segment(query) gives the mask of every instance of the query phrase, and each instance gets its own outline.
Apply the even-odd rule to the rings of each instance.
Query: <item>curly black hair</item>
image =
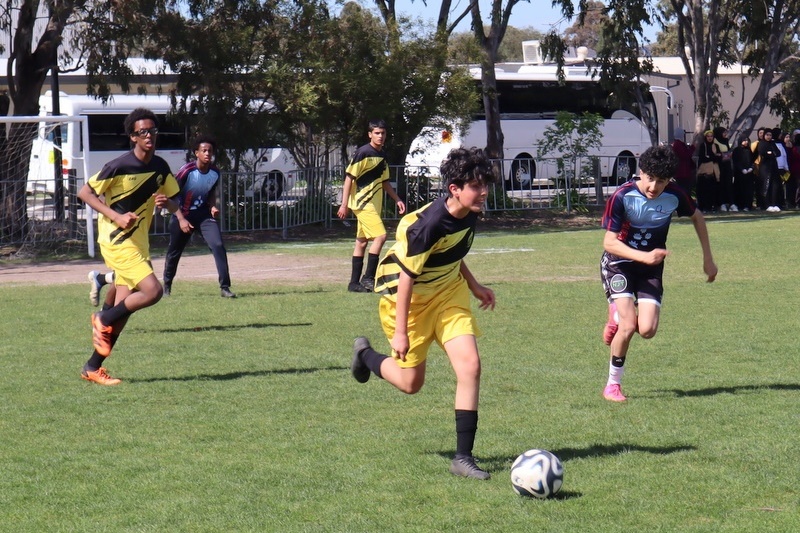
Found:
[[[153,121],[155,127],[158,127],[158,121],[156,115],[151,110],[144,108],[136,108],[124,119],[124,126],[125,132],[128,136],[132,136],[134,133],[135,124],[140,120],[145,120],[149,119]]]
[[[447,157],[442,163],[440,171],[444,188],[448,190],[451,183],[462,189],[466,183],[476,183],[480,185],[487,185],[496,181],[496,175],[492,163],[482,149],[474,147],[470,148],[459,147],[450,151]]]
[[[193,153],[198,150],[201,144],[205,143],[210,144],[215,154],[217,149],[217,144],[216,139],[212,136],[208,134],[203,134],[201,133],[194,137],[190,146],[192,154]]]
[[[654,178],[665,179],[672,179],[676,173],[679,163],[678,157],[670,146],[667,145],[651,146],[643,152],[639,160],[639,167],[641,171]]]

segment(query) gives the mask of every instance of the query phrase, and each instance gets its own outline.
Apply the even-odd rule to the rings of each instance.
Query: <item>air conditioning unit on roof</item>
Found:
[[[522,41],[523,53],[523,62],[526,64],[543,64],[545,59],[541,49],[541,45],[539,40]]]

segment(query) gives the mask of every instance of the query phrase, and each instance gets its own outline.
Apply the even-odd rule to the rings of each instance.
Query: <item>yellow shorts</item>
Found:
[[[361,239],[366,239],[370,240],[386,234],[386,230],[382,220],[374,205],[370,203],[360,210],[354,211],[357,221],[357,225],[356,238]]]
[[[425,305],[415,305],[413,300],[409,311],[408,324],[409,350],[404,362],[393,351],[392,355],[401,368],[411,368],[421,365],[427,358],[428,349],[434,340],[443,348],[446,342],[463,335],[479,336],[480,332],[470,306],[470,293],[465,282],[455,293],[445,298],[429,300]],[[394,335],[396,324],[396,303],[388,297],[382,296],[379,305],[379,314],[384,332],[390,341]]]
[[[119,250],[111,251],[101,246],[102,255],[107,266],[115,272],[115,285],[121,286],[123,285],[132,290],[136,288],[142,280],[154,273],[150,259],[136,250],[131,249],[120,251]]]

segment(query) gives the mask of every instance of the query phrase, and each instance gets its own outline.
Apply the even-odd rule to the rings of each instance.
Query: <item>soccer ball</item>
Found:
[[[563,480],[563,466],[558,457],[546,450],[532,449],[520,455],[513,463],[511,469],[511,478],[512,486],[517,494],[542,499],[555,495],[561,488]]]

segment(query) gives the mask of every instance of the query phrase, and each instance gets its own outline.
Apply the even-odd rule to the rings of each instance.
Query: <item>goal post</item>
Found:
[[[77,198],[77,193],[89,175],[88,120],[86,116],[18,116],[14,117],[0,117],[0,248],[16,256],[33,255],[48,252],[57,254],[67,249],[74,250],[84,242],[89,256],[95,257],[94,213]]]

